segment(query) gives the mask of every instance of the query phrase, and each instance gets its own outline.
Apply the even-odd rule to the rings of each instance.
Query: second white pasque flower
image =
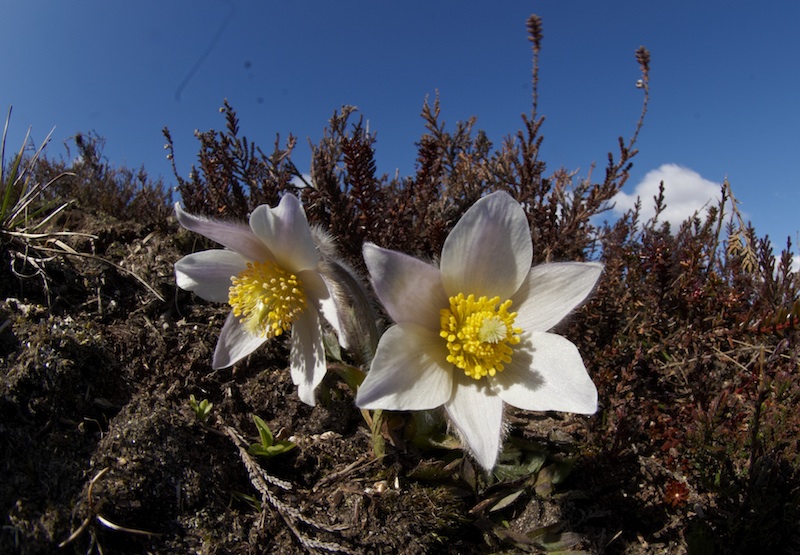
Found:
[[[320,313],[339,336],[340,330],[336,307],[327,283],[320,271],[320,256],[300,201],[287,193],[276,207],[261,205],[252,212],[248,225],[208,219],[188,214],[176,205],[177,219],[182,226],[215,241],[226,248],[206,250],[185,256],[174,265],[178,286],[212,302],[226,302],[232,307],[222,329],[213,358],[212,367],[216,369],[230,366],[251,353],[267,340],[291,331],[290,348],[290,371],[301,400],[312,406],[315,402],[315,389],[325,376],[326,368]]]
[[[601,273],[601,263],[552,263],[532,267],[532,242],[527,218],[520,204],[505,192],[496,192],[477,201],[462,217],[444,243],[439,267],[369,243],[364,246],[364,256],[375,291],[394,323],[380,339],[371,368],[357,394],[357,406],[368,409],[427,410],[443,405],[452,423],[477,460],[487,470],[494,467],[500,449],[504,402],[521,409],[542,411],[551,410],[590,414],[597,409],[597,391],[573,342],[548,331],[588,297]]]

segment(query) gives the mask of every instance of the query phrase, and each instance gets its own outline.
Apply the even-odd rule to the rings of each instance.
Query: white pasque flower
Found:
[[[210,301],[228,303],[232,309],[222,329],[213,358],[212,367],[216,369],[228,367],[250,354],[267,340],[291,330],[290,351],[290,371],[301,400],[310,405],[315,404],[315,389],[325,376],[326,369],[320,312],[339,336],[339,320],[329,288],[319,270],[321,260],[300,201],[293,195],[285,194],[276,208],[262,205],[253,210],[248,225],[208,219],[186,213],[176,204],[177,219],[182,226],[215,241],[227,248],[207,250],[187,255],[175,264],[176,279],[178,286]]]
[[[564,337],[547,332],[588,296],[602,272],[601,263],[552,263],[532,267],[532,242],[527,218],[521,206],[505,192],[496,192],[477,201],[462,217],[444,243],[439,268],[404,254],[366,244],[363,252],[374,290],[395,323],[380,339],[371,367],[357,394],[357,406],[368,409],[427,410],[443,405],[450,420],[479,463],[488,471],[495,465],[500,448],[504,402],[524,410],[551,410],[591,414],[597,409],[597,391],[586,370],[576,346]]]

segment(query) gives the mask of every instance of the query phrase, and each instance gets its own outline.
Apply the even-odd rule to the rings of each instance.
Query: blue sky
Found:
[[[37,145],[55,125],[54,140],[46,151],[51,157],[67,156],[62,143],[77,132],[94,131],[107,140],[104,153],[112,164],[140,167],[174,185],[160,130],[167,125],[173,134],[179,170],[186,175],[198,152],[193,130],[222,129],[225,123],[218,110],[226,97],[240,115],[243,133],[267,151],[278,133],[298,136],[295,162],[307,172],[310,155],[307,139],[318,141],[330,115],[344,104],[355,105],[377,135],[378,172],[406,175],[413,173],[417,141],[425,129],[419,114],[425,98],[440,94],[443,117],[449,128],[473,115],[495,145],[520,126],[520,114],[531,110],[531,54],[525,26],[527,15],[537,12],[544,20],[539,109],[545,116],[543,157],[551,171],[563,166],[584,176],[594,161],[600,173],[619,135],[629,136],[639,115],[642,91],[634,86],[639,75],[633,52],[642,43],[652,54],[651,102],[633,171],[619,206],[640,194],[649,201],[660,178],[667,179],[667,202],[679,208],[676,218],[702,205],[726,176],[759,234],[769,234],[780,247],[800,232],[800,107],[798,101],[800,50],[800,2],[691,1],[649,2],[634,1],[436,2],[193,0],[140,0],[136,2],[35,0],[6,3],[0,45],[0,108],[14,107],[9,138],[16,147],[30,125]]]

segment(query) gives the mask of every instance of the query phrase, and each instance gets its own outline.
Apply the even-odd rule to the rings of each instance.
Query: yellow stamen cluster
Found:
[[[449,353],[447,360],[464,371],[466,375],[477,380],[487,375],[492,376],[504,369],[504,365],[511,362],[512,346],[519,343],[522,330],[513,326],[517,312],[507,312],[512,303],[509,299],[501,304],[499,296],[489,299],[485,295],[476,300],[473,294],[466,297],[461,293],[449,299],[450,307],[440,311],[441,323],[440,336],[446,340]]]
[[[297,276],[286,271],[274,262],[254,262],[247,264],[247,269],[231,278],[232,284],[229,290],[229,303],[233,309],[233,313],[251,334],[269,338],[279,336],[290,329],[292,324],[306,307],[306,297],[301,283]]]

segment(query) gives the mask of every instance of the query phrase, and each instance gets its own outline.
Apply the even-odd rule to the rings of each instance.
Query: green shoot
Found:
[[[201,423],[205,423],[209,416],[213,407],[213,403],[209,402],[207,398],[198,403],[196,397],[195,399],[194,393],[190,395],[189,403],[197,418]]]
[[[260,417],[253,415],[254,422],[259,432],[260,439],[260,443],[254,443],[249,447],[248,452],[251,455],[269,458],[282,454],[294,448],[295,444],[289,441],[283,440],[279,440],[275,441],[274,437],[268,426]]]

